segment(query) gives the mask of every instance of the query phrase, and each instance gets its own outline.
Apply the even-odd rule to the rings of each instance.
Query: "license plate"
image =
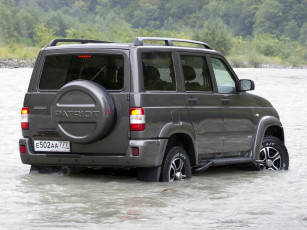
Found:
[[[34,147],[35,151],[52,152],[70,152],[70,142],[68,141],[54,141],[38,140],[34,140]]]

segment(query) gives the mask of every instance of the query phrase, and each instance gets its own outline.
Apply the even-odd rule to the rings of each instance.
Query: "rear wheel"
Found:
[[[176,146],[172,148],[168,151],[168,152],[162,166],[161,177],[161,181],[167,182],[171,182],[175,180],[179,180],[192,178],[191,177],[191,168],[190,161],[188,155],[185,150],[181,147],[180,146]]]
[[[275,137],[271,136],[265,136],[262,143],[259,154],[259,158],[257,161],[260,169],[277,170],[288,170],[289,164],[289,158],[287,149],[283,143],[282,141]]]

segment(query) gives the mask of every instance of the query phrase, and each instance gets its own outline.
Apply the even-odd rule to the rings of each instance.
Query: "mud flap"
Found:
[[[160,178],[161,171],[161,167],[154,167],[150,168],[139,168],[138,171],[137,176],[137,180],[145,182],[158,182]]]
[[[28,173],[45,173],[43,174],[57,173],[59,172],[61,167],[53,166],[47,166],[35,165],[31,165],[30,172]]]

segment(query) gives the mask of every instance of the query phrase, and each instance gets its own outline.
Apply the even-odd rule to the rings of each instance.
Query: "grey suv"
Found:
[[[245,92],[254,89],[254,82],[250,80],[240,80],[222,55],[203,42],[170,38],[138,37],[133,44],[127,44],[88,40],[70,39],[57,39],[50,42],[48,46],[40,51],[33,72],[22,110],[21,123],[23,138],[19,139],[20,156],[23,163],[31,165],[31,170],[41,172],[47,169],[61,170],[65,173],[82,168],[136,168],[138,172],[138,179],[144,181],[171,181],[191,178],[192,171],[201,171],[211,166],[247,164],[259,169],[280,170],[288,170],[289,158],[284,142],[284,131],[277,112],[267,100]],[[67,44],[56,46],[59,42]]]

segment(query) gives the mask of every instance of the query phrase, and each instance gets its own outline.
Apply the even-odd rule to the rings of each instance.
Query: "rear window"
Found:
[[[40,90],[58,90],[68,82],[79,79],[90,80],[95,82],[101,85],[108,90],[118,90],[123,88],[124,84],[124,61],[122,55],[106,54],[62,54],[60,55],[50,55],[46,56],[44,65],[39,86]]]

